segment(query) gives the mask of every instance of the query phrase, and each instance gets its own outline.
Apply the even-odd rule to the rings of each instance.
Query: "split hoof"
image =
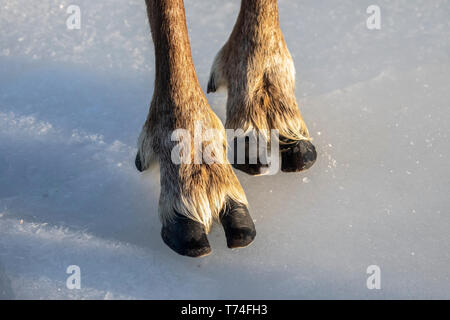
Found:
[[[211,249],[207,238],[204,226],[200,223],[178,214],[175,219],[162,227],[161,234],[163,240],[169,247],[180,255],[192,257],[200,257],[205,256],[211,253]]]
[[[246,206],[242,204],[229,200],[225,209],[220,216],[220,220],[224,229],[227,241],[228,248],[240,248],[245,247],[252,243],[256,236],[256,231],[255,226]]]
[[[315,147],[310,141],[306,140],[301,140],[280,147],[281,151],[281,170],[284,172],[299,172],[307,169],[311,167],[315,162],[317,157],[317,153]]]

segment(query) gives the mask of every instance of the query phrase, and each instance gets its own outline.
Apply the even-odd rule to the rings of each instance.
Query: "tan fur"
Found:
[[[267,133],[271,129],[278,129],[281,136],[294,140],[310,139],[308,131],[299,111],[295,96],[295,70],[292,58],[286,45],[279,23],[277,0],[242,0],[240,12],[230,38],[221,49],[214,60],[208,85],[208,91],[214,91],[223,86],[228,89],[226,128],[235,129],[242,128],[245,132],[249,129],[262,130]],[[270,137],[266,135],[268,142]]]
[[[139,138],[138,148],[143,169],[149,168],[155,161],[159,161],[161,178],[161,191],[159,203],[159,212],[162,222],[166,223],[174,217],[175,211],[203,224],[208,232],[214,218],[218,217],[228,198],[247,205],[247,200],[241,186],[228,162],[220,164],[174,164],[171,159],[171,152],[177,142],[171,140],[171,132],[179,128],[188,130],[193,135],[195,122],[202,122],[203,130],[215,129],[222,133],[213,140],[220,143],[212,144],[214,153],[226,159],[226,137],[223,125],[210,108],[198,82],[192,59],[186,24],[183,0],[146,0],[147,10],[155,49],[156,71],[154,93],[148,116]],[[190,156],[194,162],[194,147]]]

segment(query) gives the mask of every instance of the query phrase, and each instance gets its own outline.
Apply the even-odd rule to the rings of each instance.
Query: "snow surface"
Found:
[[[450,298],[449,102],[450,96],[450,0],[402,0],[280,1],[281,25],[297,68],[297,97],[319,153],[318,161],[308,172],[255,178],[237,172],[248,197],[258,233],[255,243],[248,248],[234,251],[227,249],[222,229],[217,225],[209,237],[214,253],[200,260],[178,256],[162,243],[157,213],[159,178],[157,173],[138,174],[133,165],[137,136],[144,121],[153,89],[153,51],[143,0],[73,1],[42,0],[33,4],[28,0],[0,0],[0,298],[64,299],[165,298],[271,298],[275,299],[324,298]],[[204,90],[213,57],[230,33],[239,9],[239,1],[185,0],[194,61]],[[77,264],[81,269],[81,290],[66,289],[66,267]],[[381,7],[381,30],[366,29],[367,7],[373,3]],[[66,29],[67,7],[71,4],[81,6],[81,30]],[[378,265],[381,269],[381,290],[367,290],[367,266]],[[226,95],[222,93],[206,96],[215,112],[224,120]]]

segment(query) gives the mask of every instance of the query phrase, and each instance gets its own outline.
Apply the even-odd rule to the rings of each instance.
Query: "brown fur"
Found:
[[[213,140],[220,142],[213,145],[214,153],[226,159],[226,140],[225,131],[221,122],[211,110],[199,84],[193,63],[186,24],[183,0],[146,0],[147,10],[155,51],[155,78],[154,93],[148,116],[141,133],[138,144],[140,159],[144,170],[149,168],[154,162],[160,162],[161,190],[159,205],[159,211],[162,222],[167,223],[177,212],[203,224],[208,232],[214,217],[218,217],[228,197],[247,206],[247,201],[241,186],[228,162],[220,164],[174,164],[171,159],[171,153],[176,144],[169,136],[174,130],[179,128],[188,130],[193,135],[195,122],[201,121],[204,130],[215,129],[222,133]],[[194,163],[194,151],[192,147],[191,158]]]
[[[235,129],[241,128],[245,131],[252,129],[261,130],[266,134],[271,129],[279,129],[280,136],[293,140],[309,140],[309,133],[299,111],[295,96],[295,70],[292,58],[286,45],[280,26],[279,21],[277,0],[242,0],[239,15],[229,39],[218,53],[213,64],[208,85],[208,92],[214,91],[220,87],[226,87],[228,91],[226,128]],[[268,142],[271,136],[266,135]]]

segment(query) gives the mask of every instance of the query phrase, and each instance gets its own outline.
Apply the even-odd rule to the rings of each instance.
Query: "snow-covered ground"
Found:
[[[450,0],[326,0],[280,0],[281,26],[297,67],[297,97],[319,153],[318,161],[307,173],[257,177],[237,173],[246,191],[259,234],[251,247],[235,251],[227,250],[222,229],[216,225],[209,238],[214,252],[209,257],[194,259],[178,256],[162,243],[157,212],[159,178],[157,173],[138,174],[133,163],[137,136],[144,121],[153,89],[153,51],[143,0],[61,1],[0,0],[0,298],[275,298],[450,298],[450,159],[449,136],[450,108]],[[193,54],[200,82],[205,90],[212,58],[231,32],[239,7],[239,0],[185,0]],[[81,6],[81,30],[66,29],[66,9],[71,3]],[[373,3],[381,7],[381,30],[366,29],[367,7]],[[77,264],[81,269],[81,289],[66,289],[66,267]],[[367,290],[367,266],[378,265],[381,270],[381,290]],[[222,93],[206,96],[215,112],[224,120],[226,95]]]

